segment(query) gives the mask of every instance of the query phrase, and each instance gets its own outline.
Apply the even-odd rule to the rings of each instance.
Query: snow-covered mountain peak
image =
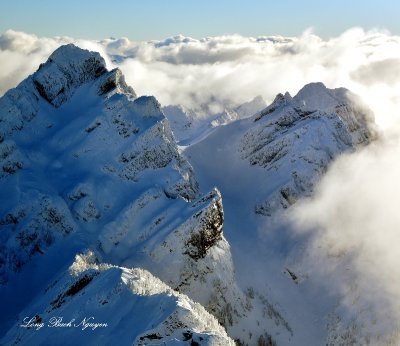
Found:
[[[180,155],[167,120],[164,116],[157,100],[151,96],[134,97],[133,90],[127,86],[120,70],[106,71],[104,59],[98,54],[69,45],[58,48],[37,72],[0,98],[0,155],[0,199],[8,201],[0,205],[0,227],[5,242],[0,263],[0,282],[6,282],[11,272],[17,272],[37,254],[44,254],[52,244],[76,231],[80,232],[94,225],[98,229],[120,212],[126,204],[154,185],[171,200],[177,198],[194,199],[199,191],[191,167]],[[111,190],[119,191],[116,195],[110,194]]]
[[[95,52],[80,48],[73,44],[65,44],[56,49],[49,57],[47,61],[43,64],[40,65],[43,66],[52,62],[65,69],[66,69],[70,66],[80,66],[87,64],[86,62],[91,61],[99,68],[106,69],[106,64],[104,58],[97,52]]]
[[[281,130],[290,127],[294,127],[297,123],[314,119],[334,119],[340,123],[339,127],[345,127],[347,132],[346,136],[350,135],[351,139],[346,139],[342,137],[347,144],[356,145],[367,142],[376,135],[374,121],[374,117],[371,111],[367,108],[359,97],[348,90],[344,88],[329,89],[322,83],[311,83],[306,85],[292,98],[288,92],[284,94],[278,94],[272,104],[267,107],[254,116],[254,123],[262,119],[262,123],[268,127],[273,124],[278,125]],[[336,131],[340,136],[341,131]]]
[[[38,71],[0,98],[0,133],[4,134],[0,149],[0,199],[0,217],[1,244],[0,249],[0,290],[22,289],[23,282],[31,282],[37,276],[42,278],[23,298],[9,304],[10,308],[0,321],[4,332],[17,313],[39,294],[43,284],[61,273],[66,287],[57,286],[60,297],[70,297],[77,283],[102,282],[120,286],[121,271],[124,284],[127,271],[121,267],[138,267],[147,270],[178,292],[183,293],[202,305],[226,326],[238,323],[238,317],[246,312],[244,296],[236,284],[229,244],[223,236],[223,209],[221,196],[216,189],[202,198],[192,167],[179,151],[174,136],[157,100],[152,96],[136,97],[118,69],[107,71],[100,55],[71,46],[65,46],[56,51]],[[110,263],[113,267],[98,263],[89,257],[78,257],[66,275],[63,269],[77,253],[89,248],[105,263]],[[69,305],[68,310],[71,314],[80,308],[81,301]],[[184,317],[192,320],[197,310],[189,310]],[[127,276],[143,278],[142,274],[136,271]],[[93,291],[98,290],[101,284],[90,285]],[[49,295],[46,304],[55,300]],[[130,282],[140,286],[140,280]],[[111,282],[107,281],[110,276],[116,277]],[[169,298],[160,298],[161,304]],[[190,334],[195,331],[188,325]],[[65,56],[71,55],[71,62]]]
[[[203,121],[192,111],[180,106],[164,107],[166,118],[157,100],[152,96],[137,97],[118,69],[108,71],[100,55],[71,45],[59,48],[39,70],[0,99],[0,293],[5,312],[0,316],[0,334],[9,332],[0,343],[41,344],[58,344],[60,335],[20,328],[21,316],[33,316],[38,323],[49,320],[55,314],[80,320],[92,315],[109,324],[108,330],[98,330],[102,340],[66,329],[62,337],[80,344],[148,344],[233,345],[223,328],[240,344],[256,344],[311,345],[316,334],[307,322],[324,320],[325,315],[311,312],[308,305],[315,299],[302,291],[309,279],[284,259],[292,244],[284,232],[271,232],[269,227],[301,198],[312,195],[314,187],[335,157],[370,142],[373,134],[369,128],[369,114],[346,89],[328,89],[321,83],[308,84],[293,98],[289,93],[279,94],[267,108],[261,96],[233,109],[209,116]],[[258,232],[271,235],[268,242],[258,237]],[[324,321],[315,323],[316,329],[323,329]],[[204,194],[200,193],[197,178],[202,186]],[[175,138],[180,138],[182,146],[178,147]]]
[[[310,83],[304,86],[297,94],[294,98],[295,102],[305,107],[309,110],[326,110],[350,101],[348,95],[350,93],[347,89],[343,88],[330,89],[326,87],[322,82],[318,82],[316,83]]]
[[[42,97],[57,108],[70,98],[78,87],[87,82],[94,80],[107,72],[105,61],[98,52],[92,52],[79,48],[72,44],[62,46],[50,55],[46,63],[40,65],[39,70],[31,77],[36,89]]]
[[[343,88],[329,89],[322,83],[312,83],[305,86],[293,98],[289,93],[278,94],[272,104],[250,118],[237,121],[218,129],[201,143],[188,149],[188,157],[195,157],[192,161],[196,168],[198,152],[209,152],[210,142],[213,156],[203,156],[214,162],[221,162],[217,169],[222,172],[229,171],[225,174],[221,174],[222,182],[218,179],[210,184],[218,186],[224,196],[232,192],[222,186],[233,186],[234,182],[225,183],[225,180],[232,175],[233,169],[229,168],[239,151],[241,159],[247,160],[250,166],[264,167],[265,171],[252,169],[244,175],[254,176],[250,185],[256,189],[250,194],[253,200],[259,198],[260,202],[255,208],[256,212],[263,215],[272,215],[278,209],[287,208],[303,196],[311,194],[315,184],[325,171],[333,158],[345,151],[353,151],[359,145],[366,145],[375,137],[372,121],[371,111],[366,108],[354,94]],[[243,177],[238,173],[240,177],[234,176],[237,181]],[[248,187],[241,195],[247,194]],[[229,146],[225,141],[229,140]],[[201,172],[204,168],[198,168]]]

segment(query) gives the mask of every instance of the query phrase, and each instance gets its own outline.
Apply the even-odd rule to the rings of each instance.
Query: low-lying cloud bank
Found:
[[[125,74],[127,80],[139,94],[151,94],[156,96],[163,105],[178,104],[208,113],[215,113],[227,106],[236,106],[259,95],[263,96],[267,101],[271,101],[277,93],[288,91],[293,94],[308,82],[321,81],[329,87],[345,87],[362,96],[377,115],[380,123],[386,126],[392,121],[388,116],[398,104],[400,100],[397,90],[400,86],[400,78],[398,73],[400,68],[400,38],[381,31],[372,31],[366,32],[359,28],[354,28],[333,39],[323,40],[308,30],[300,37],[289,38],[281,37],[243,37],[238,35],[211,37],[198,40],[181,36],[172,37],[162,41],[136,42],[125,38],[96,41],[76,40],[68,37],[40,38],[34,35],[8,30],[0,36],[0,62],[3,67],[0,72],[0,94],[14,86],[28,74],[34,72],[40,63],[59,45],[72,42],[82,47],[98,51],[108,58],[109,67],[119,66]],[[378,111],[386,114],[381,117]]]
[[[82,47],[101,52],[107,59],[108,67],[120,67],[137,93],[155,95],[163,105],[178,104],[200,111],[205,115],[215,113],[224,108],[238,105],[260,95],[270,102],[278,92],[288,91],[293,95],[305,84],[319,80],[329,87],[345,87],[358,94],[373,111],[381,131],[381,137],[375,144],[357,153],[341,157],[331,167],[311,200],[301,203],[293,209],[292,219],[294,227],[312,233],[311,253],[319,258],[319,271],[326,279],[333,275],[343,275],[328,280],[331,290],[342,293],[343,305],[360,316],[358,322],[374,331],[374,335],[397,335],[400,318],[400,216],[398,199],[400,192],[400,37],[381,31],[366,32],[359,28],[354,28],[333,39],[323,40],[309,31],[296,38],[224,36],[206,38],[199,40],[178,36],[161,41],[135,42],[125,38],[87,41],[65,37],[55,38],[39,38],[30,34],[8,31],[0,35],[0,95],[31,73],[59,45],[72,42]]]
[[[400,218],[398,199],[400,195],[400,136],[388,138],[384,138],[357,153],[343,156],[334,162],[320,183],[313,198],[301,202],[293,209],[291,214],[293,225],[297,230],[306,231],[312,237],[307,250],[311,255],[306,260],[306,267],[323,282],[329,290],[339,295],[341,304],[337,312],[342,311],[342,316],[349,316],[341,322],[342,333],[345,328],[353,329],[357,341],[362,343],[361,336],[369,335],[371,344],[378,345],[398,345],[400,341]]]

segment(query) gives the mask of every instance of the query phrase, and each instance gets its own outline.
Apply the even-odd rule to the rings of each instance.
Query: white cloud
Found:
[[[69,38],[39,38],[34,35],[9,30],[0,36],[0,95],[4,94],[7,90],[15,86],[29,75],[35,71],[41,63],[45,61],[50,54],[61,44],[74,41]]]
[[[343,323],[354,323],[363,335],[370,333],[375,336],[382,334],[382,342],[392,334],[396,345],[400,342],[400,218],[398,199],[400,195],[400,160],[400,137],[394,137],[382,139],[357,153],[340,157],[331,167],[320,183],[314,197],[310,200],[299,203],[292,211],[293,224],[295,228],[308,232],[312,240],[308,249],[313,259],[307,265],[325,284],[327,288],[342,297],[342,309],[347,309],[347,313],[351,312],[349,320]]]
[[[172,37],[162,41],[136,42],[125,38],[96,41],[75,40],[71,38],[41,38],[21,32],[9,31],[0,36],[0,63],[4,66],[0,72],[0,94],[18,83],[28,74],[34,72],[37,67],[58,45],[69,42],[74,42],[82,47],[98,51],[106,58],[108,67],[119,66],[125,74],[128,83],[132,85],[138,94],[151,94],[156,96],[163,105],[174,104],[182,104],[189,108],[202,109],[207,113],[227,106],[238,105],[260,94],[270,102],[277,93],[287,91],[294,93],[305,84],[315,81],[322,81],[329,87],[344,86],[361,95],[374,110],[381,109],[381,104],[374,102],[372,95],[377,99],[383,97],[392,110],[396,92],[400,80],[395,72],[398,70],[397,63],[400,59],[400,37],[394,36],[386,32],[372,31],[367,32],[355,27],[338,37],[326,41],[314,35],[310,29],[301,36],[296,38],[272,37],[243,37],[238,35],[211,37],[198,40],[181,36]],[[378,116],[378,121],[382,124],[388,124],[387,116]]]
[[[320,275],[326,279],[331,290],[343,292],[343,302],[351,308],[370,306],[372,310],[369,315],[381,316],[384,308],[391,319],[382,318],[373,325],[385,332],[400,323],[400,251],[400,214],[398,210],[400,191],[400,116],[400,38],[383,31],[364,31],[359,28],[354,28],[333,39],[323,40],[307,30],[300,38],[222,36],[198,40],[179,36],[160,41],[136,42],[125,38],[94,41],[74,40],[70,38],[41,38],[20,32],[8,31],[0,36],[0,94],[14,86],[39,66],[56,47],[63,43],[74,42],[82,47],[99,51],[106,56],[108,67],[119,66],[137,93],[155,95],[163,105],[178,104],[212,113],[228,105],[237,105],[260,95],[271,101],[278,92],[290,91],[293,95],[305,84],[316,81],[324,82],[328,87],[346,87],[362,97],[365,103],[371,107],[383,132],[382,140],[357,154],[341,157],[330,169],[320,185],[314,198],[293,209],[293,226],[309,231],[313,240],[312,253],[319,258]],[[328,278],[334,274],[350,277],[359,285],[356,291],[349,289],[348,281]],[[331,255],[345,257],[346,268],[342,269],[335,261],[325,256],[327,252]]]

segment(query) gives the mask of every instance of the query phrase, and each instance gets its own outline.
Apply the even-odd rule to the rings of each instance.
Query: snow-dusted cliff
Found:
[[[346,89],[328,89],[321,83],[312,83],[301,89],[293,99],[288,93],[278,95],[270,106],[254,116],[254,125],[250,126],[242,138],[239,150],[242,158],[248,160],[250,164],[265,168],[269,172],[265,175],[266,180],[275,173],[276,177],[270,186],[276,185],[268,193],[268,198],[264,201],[259,201],[255,208],[257,213],[271,216],[277,208],[286,208],[302,197],[311,195],[314,186],[319,180],[332,160],[341,153],[354,150],[358,145],[366,145],[374,136],[374,132],[369,128],[373,121],[373,117],[369,110],[362,107],[359,100]]]
[[[326,170],[329,164],[337,155],[354,150],[359,146],[368,144],[375,134],[371,126],[373,119],[372,113],[360,103],[353,94],[344,89],[329,90],[321,83],[314,83],[306,86],[293,98],[287,93],[277,95],[273,103],[250,118],[234,122],[226,126],[217,128],[212,134],[202,141],[186,149],[186,154],[204,177],[204,185],[214,184],[223,189],[223,195],[232,195],[232,191],[239,196],[246,196],[249,203],[245,208],[252,208],[256,213],[271,216],[277,209],[286,208],[300,198],[311,194],[315,184]],[[237,184],[241,179],[249,184]],[[239,194],[238,189],[242,190]]]
[[[154,97],[144,96],[137,98],[132,89],[127,86],[119,69],[108,71],[100,55],[69,45],[57,49],[36,72],[0,99],[1,129],[0,155],[2,168],[0,195],[1,258],[0,263],[2,305],[7,307],[2,317],[2,329],[16,322],[18,312],[44,290],[43,284],[62,272],[63,267],[80,251],[90,247],[106,263],[147,269],[178,291],[186,293],[216,315],[221,322],[228,324],[242,307],[242,295],[236,286],[229,246],[223,236],[223,213],[221,196],[216,189],[201,197],[192,168],[179,152],[168,123]],[[28,281],[28,292],[21,298],[18,293],[25,289]],[[69,311],[79,310],[79,305],[72,305]],[[228,301],[223,296],[236,298]]]
[[[57,343],[60,337],[87,344],[112,343],[144,345],[184,343],[192,345],[233,345],[233,341],[246,345],[317,345],[342,339],[341,330],[348,330],[347,325],[333,328],[332,317],[339,315],[338,300],[324,292],[317,278],[304,267],[303,254],[307,252],[307,240],[292,233],[286,223],[286,212],[299,200],[312,194],[316,185],[336,157],[368,144],[375,136],[370,112],[346,89],[329,89],[319,82],[307,85],[295,96],[279,94],[271,105],[265,108],[262,98],[202,120],[195,113],[178,106],[161,107],[153,96],[137,96],[118,69],[109,70],[99,54],[68,45],[57,49],[38,70],[0,99],[0,302],[5,308],[0,320],[1,342],[19,344]],[[28,315],[38,324],[57,316],[81,322],[88,315],[109,325],[86,334],[76,328],[57,329],[20,327]]]
[[[344,153],[350,153],[367,144],[377,136],[373,127],[373,116],[354,95],[344,89],[329,89],[320,83],[306,85],[294,98],[287,93],[278,95],[272,104],[250,118],[236,121],[217,128],[204,139],[186,148],[185,153],[198,175],[201,188],[207,189],[215,185],[219,188],[224,198],[226,236],[231,246],[239,284],[243,288],[248,287],[251,296],[261,295],[266,303],[274,308],[275,313],[270,315],[280,316],[280,325],[288,327],[281,330],[275,326],[267,326],[271,337],[279,345],[318,345],[325,342],[331,328],[328,316],[340,302],[340,291],[334,298],[327,293],[318,280],[304,263],[308,245],[307,238],[292,231],[287,216],[291,206],[301,199],[312,195],[316,185],[336,157]],[[250,314],[254,326],[259,322],[254,315]]]

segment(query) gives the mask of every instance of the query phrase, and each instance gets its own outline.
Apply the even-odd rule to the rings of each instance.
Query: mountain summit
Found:
[[[72,343],[99,344],[116,342],[125,345],[187,344],[192,345],[247,345],[312,345],[364,335],[362,327],[352,329],[354,319],[336,311],[340,297],[327,296],[316,277],[301,264],[307,241],[296,237],[285,224],[286,212],[301,199],[312,195],[317,183],[336,156],[354,151],[374,139],[371,113],[346,89],[329,89],[319,82],[306,85],[297,95],[279,94],[267,108],[261,96],[235,109],[216,114],[210,123],[197,122],[195,115],[178,106],[164,108],[182,145],[178,147],[174,134],[160,104],[153,96],[137,96],[119,69],[108,70],[103,58],[97,53],[66,45],[57,49],[39,69],[0,99],[0,303],[4,310],[0,318],[0,343],[19,345],[49,343],[56,344],[67,338]],[[89,332],[75,327],[55,330],[47,326],[55,315],[79,325],[91,315],[101,324]],[[21,327],[30,321],[35,325]]]
[[[233,267],[228,245],[223,236],[223,214],[221,197],[217,189],[201,196],[191,165],[180,155],[169,125],[156,99],[150,96],[137,97],[132,89],[126,85],[122,73],[117,69],[108,71],[101,55],[70,45],[58,48],[37,71],[0,99],[1,128],[0,163],[2,170],[0,176],[0,225],[2,237],[0,267],[2,306],[6,308],[2,318],[2,328],[21,324],[18,314],[25,308],[26,313],[41,316],[65,304],[71,317],[80,312],[102,314],[92,306],[82,309],[80,295],[93,291],[99,281],[111,289],[120,279],[89,280],[93,272],[83,275],[83,284],[67,282],[42,298],[43,292],[49,284],[67,276],[64,268],[72,263],[76,254],[91,249],[99,261],[119,266],[140,267],[150,271],[176,290],[193,297],[216,315],[223,322],[232,318],[226,303],[221,299],[223,294],[237,296],[236,301],[241,299],[239,290],[235,289]],[[39,342],[30,330],[17,328],[6,337],[7,342]],[[203,330],[208,333],[219,335],[221,330],[204,321],[202,327],[194,322],[185,326],[184,333],[197,334]],[[130,324],[131,335],[126,335],[126,342],[131,344],[139,333],[146,335],[145,325],[137,325]],[[117,305],[109,306],[109,314],[121,320],[126,312],[117,310]],[[230,344],[227,334],[222,334],[217,343],[211,342],[212,337],[203,338],[212,344]],[[132,301],[132,315],[143,313],[134,309],[136,302],[134,296],[123,298]],[[58,295],[63,297],[59,304],[52,304]],[[151,279],[146,285],[150,287],[158,282]],[[200,280],[207,289],[199,292]],[[170,325],[168,335],[172,335],[175,324]],[[80,285],[79,294],[73,294],[76,285]],[[180,333],[181,340],[193,340]],[[183,320],[177,317],[176,323],[182,325]],[[98,343],[95,333],[91,343]],[[74,336],[79,342],[79,333]]]

